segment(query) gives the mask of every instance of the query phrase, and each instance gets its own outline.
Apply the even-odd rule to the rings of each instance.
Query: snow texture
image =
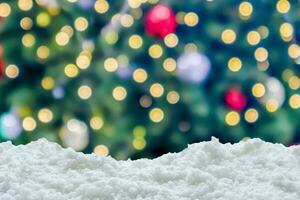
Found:
[[[25,200],[29,199],[36,200],[68,200],[72,199],[79,200],[97,199],[102,200],[127,200],[131,199],[146,200],[232,200],[291,200],[300,199],[300,147],[288,147],[278,144],[267,143],[258,139],[254,139],[234,144],[222,144],[214,138],[210,141],[191,145],[180,153],[170,153],[153,160],[146,159],[122,161],[118,161],[110,157],[92,154],[87,155],[76,152],[71,149],[65,149],[56,144],[43,139],[24,145],[15,146],[8,142],[0,144],[0,200]]]

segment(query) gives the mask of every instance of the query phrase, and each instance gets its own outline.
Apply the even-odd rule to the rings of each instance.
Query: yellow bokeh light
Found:
[[[41,59],[47,59],[49,57],[50,53],[50,51],[48,47],[46,46],[40,46],[37,50],[37,56]]]
[[[163,63],[163,67],[166,71],[171,72],[175,71],[177,66],[176,60],[172,58],[169,58],[165,59]]]
[[[44,12],[42,12],[38,14],[36,20],[37,25],[41,27],[45,27],[49,25],[51,21],[51,19],[48,13]]]
[[[188,26],[192,27],[197,25],[199,21],[199,18],[197,14],[193,12],[191,12],[187,13],[184,17],[184,23]]]
[[[109,72],[113,72],[117,70],[118,68],[118,61],[114,58],[107,58],[104,62],[104,69]]]
[[[226,44],[232,44],[236,39],[236,33],[231,29],[227,29],[223,31],[221,35],[222,41]]]
[[[255,58],[258,62],[262,62],[267,60],[268,58],[268,52],[265,48],[261,47],[260,47],[256,49],[254,54]]]
[[[4,18],[9,16],[11,12],[11,6],[10,8],[9,4],[5,3],[0,3],[0,17],[3,17]]]
[[[31,9],[33,5],[33,1],[31,0],[18,0],[18,6],[21,10],[26,11],[30,10]]]
[[[94,149],[94,153],[99,154],[103,156],[108,156],[109,152],[109,148],[108,150],[107,146],[103,145],[97,145]]]
[[[253,96],[254,96],[258,98],[263,97],[266,91],[266,90],[264,85],[260,83],[256,83],[252,88],[252,92]]]
[[[294,29],[292,25],[289,23],[283,23],[280,27],[280,33],[283,38],[288,38],[292,37],[293,33],[294,33]]]
[[[279,104],[277,100],[273,99],[269,99],[266,104],[266,108],[268,112],[274,112],[278,110],[279,106]]]
[[[169,93],[168,91],[167,97],[167,101],[171,104],[175,104],[180,100],[180,96],[178,92],[174,91],[170,91]]]
[[[118,101],[121,101],[125,99],[127,95],[127,92],[125,88],[121,86],[117,86],[119,87],[114,88],[113,92],[112,95],[113,93],[113,98]]]
[[[251,3],[246,1],[242,2],[239,6],[239,12],[242,16],[247,17],[248,17],[252,14],[253,10],[253,7]]]
[[[171,33],[169,34],[164,38],[164,42],[166,46],[171,48],[175,47],[178,43],[178,38],[175,34]]]
[[[256,31],[250,31],[247,35],[247,40],[250,45],[256,45],[260,42],[261,38],[259,33]]]
[[[152,96],[157,98],[162,96],[164,92],[164,89],[162,85],[158,83],[155,83],[151,85],[150,89],[150,93]]]
[[[291,58],[295,59],[299,57],[300,55],[300,47],[296,44],[291,44],[288,49],[288,53]]]
[[[151,120],[152,121],[156,123],[158,123],[162,121],[164,117],[164,112],[159,108],[154,108],[149,112],[149,116]]]
[[[22,125],[25,131],[33,131],[36,127],[36,120],[35,122],[34,118],[30,117],[27,117],[23,119]]]
[[[64,72],[66,76],[72,78],[77,76],[79,72],[78,67],[77,69],[76,65],[72,64],[69,64],[65,66],[64,71]]]
[[[121,25],[127,28],[132,26],[134,22],[134,19],[131,15],[127,14],[123,14],[120,19],[120,21]]]
[[[47,76],[43,78],[41,82],[42,87],[46,90],[50,90],[54,87],[55,83],[54,79],[51,77]]]
[[[39,110],[38,114],[38,118],[40,121],[44,123],[48,123],[53,119],[53,115],[52,111],[46,108],[42,108],[44,109]]]
[[[142,126],[136,126],[133,130],[133,134],[135,138],[144,138],[146,134],[146,129]]]
[[[240,116],[239,113],[238,113],[234,111],[230,111],[230,112],[226,114],[225,118],[225,122],[230,126],[234,126],[238,124],[240,120]]]
[[[300,96],[299,94],[295,94],[291,96],[289,100],[289,104],[291,108],[295,109],[299,109],[300,107]]]
[[[106,42],[111,45],[115,44],[118,40],[119,38],[119,36],[117,32],[115,31],[110,31],[106,33],[105,33],[104,37]]]
[[[161,46],[157,44],[152,45],[149,49],[148,52],[150,56],[151,57],[155,59],[157,59],[161,57],[163,53],[163,50]]]
[[[128,42],[129,46],[134,49],[139,49],[143,44],[143,40],[141,36],[137,35],[133,35],[129,38]]]
[[[77,31],[85,31],[88,27],[88,22],[86,18],[82,17],[79,17],[75,20],[74,25]]]
[[[132,8],[139,8],[142,3],[142,1],[140,0],[128,0],[128,5]]]
[[[99,130],[103,127],[104,123],[103,119],[101,117],[95,116],[90,119],[90,124],[91,128],[95,130]]]
[[[289,78],[288,83],[290,88],[294,90],[295,90],[299,89],[300,85],[300,80],[297,76],[293,76]]]
[[[72,37],[74,33],[74,31],[72,27],[68,25],[66,25],[61,28],[61,32],[67,33],[66,34],[70,37]]]
[[[232,57],[228,62],[228,67],[231,71],[236,72],[240,70],[242,66],[242,61],[237,57]]]
[[[33,25],[33,20],[32,22],[31,18],[27,17],[26,17],[22,18],[22,20],[20,21],[20,25],[23,30],[30,30],[31,29]]]
[[[252,108],[251,108],[246,111],[244,116],[246,121],[250,123],[252,123],[256,122],[259,116],[258,111],[256,109]]]
[[[144,138],[135,138],[132,143],[133,147],[137,150],[141,150],[145,148],[146,144],[146,142]]]
[[[81,85],[78,89],[78,93],[77,91],[79,98],[80,96],[80,98],[85,100],[90,98],[92,95],[92,90],[89,86],[85,85],[82,86]]]
[[[282,74],[282,79],[287,82],[288,82],[290,78],[294,75],[294,72],[290,69],[285,69]]]
[[[141,68],[139,68],[135,70],[133,74],[133,78],[136,82],[141,83],[145,82],[147,80],[148,76],[147,72],[143,69]]]
[[[91,61],[89,56],[85,54],[83,54],[79,55],[76,59],[76,65],[79,67],[77,68],[83,69],[87,69],[90,65]]]
[[[8,65],[5,69],[5,73],[7,77],[12,78],[16,78],[19,74],[19,68],[15,65]]]
[[[32,47],[35,43],[36,39],[35,38],[32,34],[28,33],[26,34],[22,37],[22,44],[26,47]]]
[[[70,39],[67,33],[63,32],[59,32],[56,36],[55,38],[56,42],[59,46],[64,46],[68,44],[69,43],[69,39]]]
[[[266,39],[269,35],[269,31],[268,27],[264,26],[259,26],[257,30],[259,33],[262,39]]]
[[[109,8],[109,3],[105,0],[97,0],[94,5],[95,11],[98,13],[102,14],[107,12]]]
[[[281,0],[277,1],[276,7],[278,12],[283,13],[281,14],[287,13],[290,9],[290,3],[286,0]]]

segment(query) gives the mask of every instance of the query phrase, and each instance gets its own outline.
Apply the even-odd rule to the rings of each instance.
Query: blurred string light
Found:
[[[145,148],[146,144],[145,135],[146,137],[146,129],[142,126],[137,126],[133,129],[133,133],[134,139],[132,143],[133,147],[138,150],[141,150]]]
[[[286,23],[281,24],[280,29],[279,28],[281,36],[284,41],[291,41],[293,37],[294,30],[293,26],[289,23],[286,22]]]
[[[73,36],[74,32],[73,28],[71,26],[67,25],[66,25],[61,28],[61,32],[62,32],[66,33],[69,37],[69,38]]]
[[[127,95],[127,92],[125,88],[121,86],[118,86],[113,89],[113,93],[111,94],[113,94],[113,98],[118,101],[121,101],[125,99]]]
[[[289,104],[291,108],[295,109],[299,109],[300,107],[300,95],[298,94],[293,94],[289,99]]]
[[[162,85],[158,83],[155,83],[151,85],[150,89],[150,93],[152,96],[157,98],[162,96],[164,92],[164,89]]]
[[[47,27],[51,22],[51,18],[48,13],[44,12],[42,12],[38,14],[36,18],[36,24],[41,27]]]
[[[257,30],[259,33],[261,37],[261,39],[266,39],[269,35],[269,31],[268,27],[264,26],[259,26],[257,29]]]
[[[18,7],[23,11],[29,11],[33,6],[33,1],[31,0],[18,0]]]
[[[17,113],[10,112],[6,112],[8,113],[3,113],[0,117],[0,134],[2,138],[11,140],[15,139],[21,134],[22,130],[21,122],[19,117],[15,114]]]
[[[234,111],[231,111],[227,113],[225,117],[225,122],[230,126],[235,126],[239,123],[240,119],[240,117],[239,113]]]
[[[37,50],[36,55],[37,53],[38,58],[43,59],[47,59],[49,57],[50,53],[50,49],[46,46],[40,46]]]
[[[0,3],[0,17],[3,17],[4,18],[9,16],[11,12],[11,6],[10,8],[9,4],[5,3]]]
[[[299,57],[300,55],[300,49],[299,45],[295,44],[291,44],[288,49],[288,53],[291,58],[295,59]]]
[[[79,71],[76,65],[72,64],[67,64],[64,69],[64,72],[67,77],[73,78],[77,76],[79,72]]]
[[[233,72],[235,72],[239,71],[242,67],[242,61],[237,57],[234,57],[230,58],[227,65],[229,69]]]
[[[130,37],[128,41],[129,46],[133,49],[137,49],[141,48],[143,44],[143,40],[141,36],[135,34],[131,36]]]
[[[236,33],[231,29],[227,29],[223,31],[221,35],[221,37],[222,41],[226,44],[232,44],[236,39]]]
[[[256,122],[259,116],[259,115],[257,110],[253,108],[250,108],[245,112],[244,117],[247,122],[252,123]]]
[[[59,32],[58,35],[57,33],[55,39],[57,44],[60,46],[65,46],[69,43],[69,39],[70,39],[67,33],[63,32]]]
[[[103,119],[102,118],[98,116],[95,116],[91,118],[90,121],[90,127],[95,130],[99,130],[103,127],[104,123]]]
[[[174,91],[170,91],[169,93],[168,91],[167,97],[167,101],[171,104],[175,104],[180,100],[180,96],[178,92]]]
[[[76,30],[81,32],[86,30],[87,29],[89,24],[88,23],[87,19],[83,17],[79,17],[75,19],[74,25]]]
[[[103,156],[108,156],[109,154],[109,148],[108,150],[107,146],[103,145],[97,145],[94,149],[94,153],[99,154]]]
[[[264,96],[266,90],[263,84],[261,83],[256,83],[252,88],[252,93],[254,97],[260,98],[260,97]]]
[[[23,120],[22,125],[24,130],[29,132],[34,130],[36,127],[36,122],[34,118],[30,117],[25,117]]]
[[[268,52],[265,48],[261,47],[260,47],[256,49],[254,54],[255,58],[258,62],[262,62],[267,60],[268,58]]]
[[[250,31],[247,35],[247,41],[249,44],[254,46],[255,45],[256,45],[260,42],[261,38],[260,34],[256,31]]]
[[[72,119],[68,120],[65,126],[63,126],[61,130],[59,135],[64,145],[65,146],[70,147],[77,151],[80,151],[86,148],[88,144],[89,140],[89,134],[87,125],[83,122],[77,119]]]
[[[168,72],[174,72],[176,69],[177,64],[175,59],[171,58],[166,58],[163,63],[163,68]]]
[[[40,109],[38,113],[38,118],[41,122],[45,123],[49,123],[53,118],[53,114],[51,110],[47,108],[42,108],[44,109]]]
[[[191,12],[187,13],[184,17],[184,23],[188,26],[192,27],[197,25],[199,21],[199,18],[197,14],[193,12]]]
[[[106,13],[109,9],[109,3],[105,0],[97,0],[94,5],[94,8],[96,12],[102,14]]]
[[[46,90],[50,90],[55,86],[55,82],[53,78],[49,76],[47,76],[43,78],[41,82],[42,87]]]
[[[24,30],[30,30],[32,28],[33,24],[33,23],[32,19],[28,17],[25,17],[21,19],[20,24],[21,28]]]
[[[168,34],[164,39],[164,42],[166,46],[171,48],[175,47],[178,43],[179,41],[177,35],[176,35],[172,33]]]
[[[132,15],[127,14],[123,14],[120,18],[120,22],[122,26],[128,28],[132,26],[134,22],[134,17],[133,19]]]
[[[115,72],[118,68],[118,62],[115,58],[109,57],[111,58],[107,58],[104,62],[104,69],[109,72]]]
[[[242,1],[244,2],[240,3],[239,8],[239,14],[243,17],[250,17],[253,11],[253,7],[251,3],[247,1]]]
[[[294,75],[292,76],[288,79],[288,84],[289,86],[292,90],[296,90],[300,88],[300,81],[299,77],[298,77]]]
[[[142,83],[146,81],[148,77],[148,76],[147,72],[143,69],[141,68],[136,69],[133,73],[133,77],[134,81],[139,82],[137,83]]]
[[[34,36],[32,34],[28,33],[26,34],[22,37],[22,43],[25,47],[29,47],[28,48],[33,46],[34,45],[36,40]]]
[[[152,104],[152,98],[150,97],[151,96],[145,95],[141,97],[139,101],[140,105],[144,108],[149,108]]]
[[[92,55],[90,51],[85,51],[87,50],[80,52],[79,56],[76,59],[76,64],[78,67],[78,68],[82,69],[86,69],[90,66],[92,57]]]
[[[158,108],[154,108],[150,110],[149,115],[150,120],[156,123],[157,123],[161,122],[164,118],[164,113],[162,109]]]
[[[8,65],[5,70],[5,75],[10,78],[12,79],[17,77],[19,74],[19,69],[16,65],[10,64],[12,65]]]
[[[148,52],[150,56],[151,57],[155,59],[156,59],[160,58],[163,54],[163,50],[161,46],[157,44],[154,44],[149,48]]]
[[[92,95],[92,91],[91,87],[90,87],[86,85],[83,85],[79,87],[77,92],[79,97],[84,100],[89,99]]]
[[[278,0],[276,6],[277,11],[283,14],[287,13],[290,9],[290,5],[289,1],[285,0]]]

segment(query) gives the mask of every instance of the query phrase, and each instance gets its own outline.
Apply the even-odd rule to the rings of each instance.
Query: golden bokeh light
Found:
[[[33,1],[31,0],[18,0],[18,7],[23,11],[28,11],[32,8],[33,4]]]
[[[245,1],[241,3],[240,2],[239,8],[239,12],[242,16],[247,17],[249,17],[251,15],[253,11],[253,7],[251,3],[246,1]]]
[[[22,43],[25,47],[29,47],[28,48],[33,46],[35,44],[36,40],[34,36],[32,34],[28,33],[26,34],[22,37]]]
[[[283,23],[280,27],[280,33],[283,38],[287,38],[287,39],[291,37],[292,37],[293,33],[294,33],[294,29],[292,25],[291,24],[286,22],[287,23]]]
[[[157,59],[161,57],[163,53],[163,50],[161,46],[157,44],[152,45],[149,49],[148,52],[150,56],[151,57],[155,59]]]
[[[53,115],[52,111],[46,108],[42,108],[44,109],[39,110],[38,114],[38,118],[40,121],[44,123],[48,123],[53,119]]]
[[[41,46],[37,49],[37,53],[36,51],[38,57],[41,59],[47,59],[49,57],[50,53],[50,51],[48,47],[46,46]]]
[[[159,108],[154,108],[149,112],[149,116],[150,120],[156,123],[158,123],[162,121],[164,117],[164,112]]]
[[[117,86],[119,87],[115,87],[112,93],[114,99],[118,101],[121,101],[125,99],[127,95],[127,92],[125,88],[121,86]]]
[[[41,86],[46,90],[50,90],[54,87],[55,83],[54,79],[52,77],[48,76],[47,76],[43,78],[41,82]]]
[[[10,78],[12,79],[17,77],[19,74],[19,69],[16,65],[10,64],[12,65],[8,65],[5,69],[5,75]]]
[[[300,81],[299,77],[298,77],[294,75],[290,77],[288,81],[288,83],[289,87],[293,90],[296,90],[300,88]]]
[[[133,19],[132,15],[127,14],[123,14],[120,19],[120,22],[122,26],[128,28],[132,26],[134,22],[134,17]]]
[[[232,72],[236,72],[240,70],[242,66],[242,61],[237,57],[232,57],[228,62],[227,67],[228,65],[228,67]]]
[[[143,69],[141,68],[136,69],[133,73],[133,77],[134,81],[139,82],[137,83],[142,83],[146,81],[148,77],[148,76],[147,72]]]
[[[63,32],[59,32],[56,36],[55,38],[56,42],[59,46],[65,46],[69,43],[69,39],[70,39],[67,33]]]
[[[299,57],[300,55],[300,49],[299,45],[295,44],[291,44],[288,49],[288,53],[291,58],[295,59]]]
[[[79,97],[82,99],[87,100],[85,99],[89,99],[92,95],[92,90],[89,86],[85,85],[79,87],[77,92]]]
[[[171,33],[169,34],[164,38],[164,42],[166,46],[171,48],[175,47],[178,43],[178,38],[175,34]]]
[[[0,17],[3,17],[4,18],[9,16],[11,12],[11,8],[9,4],[5,3],[0,3]]]
[[[247,35],[247,42],[251,45],[256,45],[260,42],[261,38],[260,34],[256,31],[250,31]]]
[[[144,138],[135,138],[132,143],[133,147],[137,150],[141,150],[145,148],[146,144],[146,142]]]
[[[300,107],[300,96],[299,94],[296,94],[292,95],[289,99],[289,104],[291,108],[295,109],[299,109]]]
[[[107,146],[103,145],[97,145],[94,149],[94,153],[99,154],[103,156],[108,156],[109,154],[109,148],[108,150]]]
[[[171,92],[168,92],[167,96],[167,100],[170,104],[174,104],[178,103],[179,99],[180,101],[180,96],[178,92],[174,91],[169,91]]]
[[[90,124],[91,128],[95,130],[99,130],[103,127],[104,123],[103,119],[102,118],[98,116],[95,116],[90,119]]]
[[[276,6],[276,8],[278,12],[283,14],[288,12],[290,9],[290,3],[286,0],[278,0]]]
[[[72,78],[77,76],[79,72],[78,67],[77,69],[76,65],[72,64],[67,64],[64,69],[64,72],[66,76]]]
[[[89,55],[85,54],[83,54],[79,55],[76,59],[76,65],[79,67],[77,68],[83,69],[87,69],[90,65],[91,61]]]
[[[238,113],[234,111],[230,111],[230,112],[226,114],[225,119],[226,124],[228,124],[230,126],[234,126],[238,124],[240,120],[240,116],[239,113]]]
[[[33,131],[36,127],[36,120],[35,122],[34,118],[30,117],[27,117],[23,119],[22,125],[24,130],[27,131]]]
[[[76,30],[79,31],[85,31],[88,27],[88,22],[86,18],[82,17],[79,17],[75,20],[74,25]]]
[[[261,83],[256,83],[252,88],[252,92],[253,96],[259,98],[263,96],[264,96],[264,95],[266,91],[265,86]]]
[[[129,38],[128,43],[131,48],[135,49],[139,49],[143,44],[143,40],[141,36],[134,34],[136,35],[133,35]]]
[[[197,25],[199,21],[199,18],[197,14],[193,12],[191,12],[187,13],[184,17],[184,23],[188,26],[192,27]]]
[[[61,28],[61,32],[62,32],[66,33],[69,37],[69,38],[73,36],[74,32],[73,28],[71,26],[67,25],[66,25]]]
[[[118,61],[114,58],[107,58],[104,62],[104,69],[109,72],[115,72],[118,68]]]
[[[36,18],[36,22],[38,26],[43,27],[45,27],[49,25],[51,21],[51,19],[48,13],[44,12],[42,12],[38,14]]]
[[[94,5],[95,11],[98,13],[102,14],[106,13],[109,9],[109,3],[105,0],[97,0]]]
[[[176,70],[177,64],[175,59],[171,58],[168,58],[164,60],[163,64],[163,68],[168,72],[174,72]]]
[[[21,19],[20,24],[21,28],[24,30],[30,30],[32,28],[33,24],[33,23],[32,19],[28,17],[25,17]]]
[[[150,89],[150,93],[152,96],[157,98],[162,96],[164,92],[164,89],[162,85],[158,83],[155,83],[151,85]]]
[[[226,44],[232,44],[236,39],[236,33],[231,29],[227,29],[223,31],[221,35],[221,37],[222,41]]]
[[[249,109],[245,112],[245,113],[244,117],[247,122],[252,123],[256,122],[259,116],[258,111],[256,109],[252,108],[251,108]]]
[[[269,99],[266,104],[266,108],[268,112],[274,112],[278,110],[279,106],[279,104],[277,100],[273,99]]]
[[[265,48],[261,47],[260,47],[256,49],[254,54],[255,58],[258,62],[262,62],[267,60],[268,58],[268,52]]]

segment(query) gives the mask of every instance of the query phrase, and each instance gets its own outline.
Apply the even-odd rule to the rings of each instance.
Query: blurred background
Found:
[[[11,140],[16,144],[24,144],[42,137],[86,153],[94,152],[119,159],[148,157],[152,158],[168,152],[181,151],[188,144],[208,140],[213,136],[220,138],[220,142],[237,142],[249,137],[258,137],[271,142],[279,142],[289,146],[300,142],[300,81],[299,76],[300,54],[299,40],[300,34],[300,5],[298,1],[275,0],[253,0],[249,1],[231,0],[160,0],[0,0],[0,131],[1,141]]]

